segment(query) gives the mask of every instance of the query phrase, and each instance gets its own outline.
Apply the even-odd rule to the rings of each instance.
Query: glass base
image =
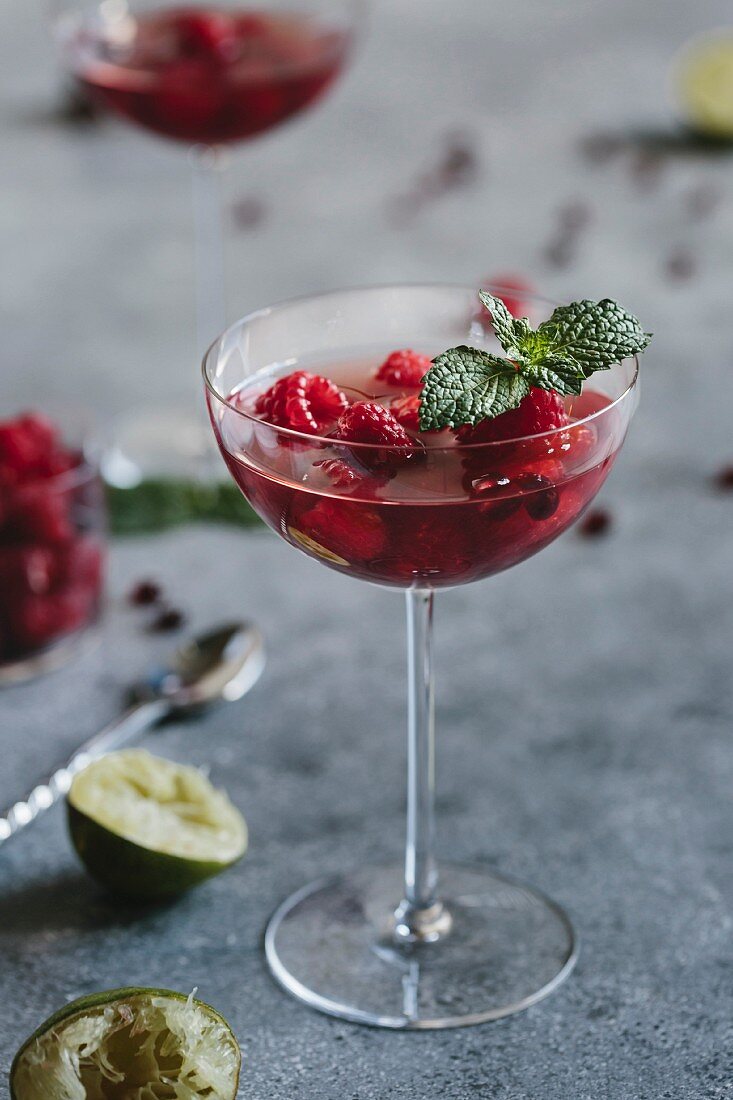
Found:
[[[440,867],[440,893],[452,918],[449,931],[432,943],[406,944],[396,940],[394,913],[402,893],[403,867],[367,867],[347,877],[308,884],[283,902],[270,920],[265,937],[266,958],[277,981],[297,999],[326,1013],[358,1023],[396,1029],[434,1029],[464,1026],[494,1020],[523,1010],[551,993],[570,973],[577,959],[577,940],[564,910],[533,888],[505,878],[478,866],[447,864]]]
[[[94,624],[60,639],[43,650],[0,664],[0,688],[23,683],[61,668],[69,662],[95,647],[100,641],[99,630]]]

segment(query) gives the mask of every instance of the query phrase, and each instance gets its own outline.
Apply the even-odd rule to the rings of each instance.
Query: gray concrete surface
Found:
[[[170,908],[139,913],[111,904],[85,879],[72,854],[57,810],[0,854],[0,1071],[24,1035],[64,999],[101,987],[140,982],[198,989],[231,1019],[245,1052],[241,1097],[358,1100],[491,1097],[503,1100],[717,1100],[731,1095],[732,644],[733,640],[732,500],[710,486],[715,469],[733,459],[730,282],[733,237],[732,160],[671,139],[668,60],[688,35],[727,18],[722,2],[574,0],[565,4],[382,1],[353,71],[319,112],[234,156],[229,202],[257,199],[264,213],[258,226],[231,228],[228,253],[231,314],[294,293],[345,283],[421,278],[470,279],[507,269],[528,272],[552,295],[613,294],[639,313],[657,337],[644,363],[643,401],[628,446],[602,498],[616,518],[610,537],[591,544],[572,534],[506,576],[439,598],[440,850],[526,877],[570,908],[584,938],[581,960],[573,979],[545,1003],[498,1025],[444,1034],[396,1035],[350,1027],[310,1013],[276,990],[264,968],[259,941],[267,915],[286,892],[322,872],[398,853],[402,837],[403,748],[401,600],[323,570],[267,536],[209,529],[119,543],[113,548],[110,607],[100,648],[66,671],[0,697],[0,803],[117,711],[121,687],[169,644],[144,633],[145,616],[124,606],[131,580],[153,572],[200,626],[240,608],[261,622],[271,649],[267,673],[250,698],[191,727],[170,727],[145,743],[173,756],[209,765],[249,817],[253,850],[240,866]],[[40,7],[11,0],[5,16],[0,74],[0,223],[3,326],[2,408],[45,397],[113,413],[176,393],[195,400],[187,171],[183,153],[111,124],[84,129],[51,121],[55,83]],[[406,213],[401,197],[440,162],[451,134],[465,135],[477,162],[447,193]],[[557,238],[560,213],[569,203],[585,222],[574,241]]]

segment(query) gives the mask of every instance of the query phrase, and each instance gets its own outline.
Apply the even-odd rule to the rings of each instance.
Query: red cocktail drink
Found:
[[[409,442],[400,445],[355,443],[323,435],[310,438],[257,419],[258,397],[274,384],[273,374],[261,374],[234,394],[233,407],[215,411],[215,426],[229,470],[246,498],[265,521],[289,542],[333,568],[365,580],[392,586],[446,587],[480,579],[519,563],[554,539],[574,521],[596,494],[609,472],[620,445],[617,418],[595,416],[611,403],[606,396],[590,391],[563,402],[563,425],[527,438],[463,443],[460,432],[420,432],[410,413],[420,389],[387,383],[376,376],[383,357],[327,365],[309,364],[313,377],[326,377],[352,406],[375,403],[403,420]],[[292,365],[280,376],[293,377]],[[335,428],[336,417],[323,428]]]
[[[146,128],[175,140],[215,145],[249,138],[283,122],[315,100],[339,73],[347,53],[350,38],[344,30],[308,15],[190,7],[183,7],[125,16],[113,22],[82,23],[69,42],[74,73],[94,96],[117,113]]]

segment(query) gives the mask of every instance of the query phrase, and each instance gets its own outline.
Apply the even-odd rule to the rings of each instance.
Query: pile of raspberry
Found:
[[[82,530],[82,515],[90,516],[101,509],[100,486],[73,474],[82,461],[81,455],[65,446],[54,423],[37,413],[28,413],[0,423],[0,663],[22,657],[84,626],[97,612],[102,587],[103,547],[98,533]]]

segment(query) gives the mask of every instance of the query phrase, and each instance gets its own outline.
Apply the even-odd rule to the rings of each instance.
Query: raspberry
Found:
[[[514,439],[562,428],[567,426],[569,422],[562,399],[556,392],[533,387],[517,408],[508,411],[492,419],[483,420],[475,426],[465,425],[458,429],[457,436],[458,442],[462,444],[488,443]]]
[[[363,480],[354,468],[339,459],[324,459],[313,463],[315,467],[322,469],[329,479],[334,487],[342,489],[353,488]]]
[[[532,284],[522,277],[517,275],[509,274],[505,275],[498,275],[487,279],[485,283],[487,291],[494,285],[502,290],[495,295],[503,301],[508,311],[515,317],[519,318],[527,315],[530,306],[525,296],[535,293]],[[476,318],[478,320],[484,320],[488,311],[483,305]],[[505,294],[505,290],[511,292]]]
[[[470,534],[465,525],[456,515],[453,520],[436,516],[432,519],[409,525],[401,534],[398,545],[398,556],[374,564],[388,566],[390,573],[404,580],[458,580],[466,575],[471,569]]]
[[[414,442],[390,411],[378,404],[371,402],[356,402],[344,411],[338,421],[336,432],[337,438],[355,443],[379,444],[389,447],[415,447]]]
[[[355,443],[371,444],[373,446],[358,448],[346,448],[349,459],[368,469],[371,474],[388,478],[395,476],[398,468],[418,455],[422,449],[389,411],[379,404],[361,401],[351,405],[340,417],[335,434],[336,438]]]
[[[259,132],[278,122],[288,112],[288,101],[280,84],[273,78],[271,65],[263,60],[257,63],[253,57],[247,63],[248,84],[247,99],[250,116],[254,124],[253,129]]]
[[[37,476],[42,479],[54,477],[63,474],[76,467],[82,462],[82,457],[69,450],[51,450],[40,459],[36,469]]]
[[[201,55],[230,60],[237,54],[237,28],[233,19],[223,12],[190,10],[177,13],[176,25],[182,50],[193,55]]]
[[[37,442],[30,433],[25,430],[21,420],[0,424],[0,464],[10,472],[16,475],[16,480],[26,477],[33,472],[34,467],[40,456]]]
[[[395,418],[404,428],[416,432],[420,431],[420,394],[408,394],[394,399],[390,404],[390,411]]]
[[[41,595],[47,592],[51,586],[54,557],[52,550],[42,546],[0,547],[0,602],[6,597],[13,599],[18,593]]]
[[[393,351],[379,368],[375,377],[391,386],[411,388],[421,386],[423,378],[431,366],[431,359],[410,349]]]
[[[101,589],[104,567],[104,553],[102,545],[96,537],[90,535],[78,537],[66,545],[62,545],[56,552],[55,575],[55,586],[76,585],[86,586],[95,594]]]
[[[164,128],[169,127],[174,135],[194,133],[211,126],[226,107],[226,97],[220,86],[212,77],[212,65],[204,53],[172,61],[161,71],[156,99],[156,123]]]
[[[82,586],[73,586],[57,594],[24,596],[17,600],[9,610],[8,618],[14,643],[21,649],[31,649],[49,642],[59,636],[76,630],[86,624],[93,612],[94,598],[87,588]]]
[[[256,414],[269,423],[309,434],[322,435],[335,422],[348,406],[348,398],[331,380],[302,371],[297,371],[280,379],[269,389],[258,397],[254,406]]]
[[[384,551],[387,539],[384,524],[373,507],[359,503],[335,498],[323,498],[301,515],[294,529],[304,534],[328,551],[350,561],[369,561]]]
[[[60,543],[68,541],[73,537],[74,531],[69,515],[69,504],[65,494],[56,493],[42,490],[40,481],[29,489],[18,494],[11,511],[9,522],[16,535],[22,538],[45,543]]]

